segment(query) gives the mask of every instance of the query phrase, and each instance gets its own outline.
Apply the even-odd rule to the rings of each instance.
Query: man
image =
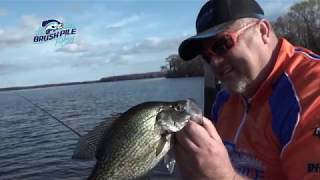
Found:
[[[211,0],[206,3],[199,12],[196,23],[197,35],[184,40],[179,47],[179,53],[182,59],[189,60],[200,55],[209,63],[216,76],[223,84],[224,89],[218,93],[212,111],[211,121],[203,117],[203,124],[189,122],[185,128],[177,134],[176,158],[184,179],[252,179],[320,179],[320,57],[307,49],[296,47],[284,39],[278,39],[272,29],[270,21],[263,19],[264,11],[254,0]]]

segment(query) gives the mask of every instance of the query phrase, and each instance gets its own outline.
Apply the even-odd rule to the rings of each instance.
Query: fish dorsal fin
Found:
[[[96,153],[101,139],[105,132],[107,132],[111,126],[114,120],[120,116],[119,113],[117,116],[113,116],[108,118],[106,118],[93,129],[91,130],[85,135],[80,138],[79,139],[75,149],[73,152],[73,154],[72,158],[75,159],[83,159],[81,160],[88,159],[93,159],[96,157]]]

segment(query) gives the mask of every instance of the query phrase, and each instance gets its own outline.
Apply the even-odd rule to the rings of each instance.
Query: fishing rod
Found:
[[[82,135],[73,129],[62,121],[60,120],[56,117],[40,106],[35,103],[34,104],[31,100],[24,96],[20,94],[16,93],[14,93],[18,96],[22,98],[28,102],[41,110],[52,118],[59,122],[61,124],[65,127],[72,131],[75,134],[79,137],[83,136]]]

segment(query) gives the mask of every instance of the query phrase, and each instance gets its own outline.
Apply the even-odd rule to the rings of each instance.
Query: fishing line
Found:
[[[82,137],[82,135],[73,129],[62,121],[57,118],[46,110],[35,103],[34,104],[31,100],[24,96],[20,94],[16,93],[14,93],[18,96],[22,98],[31,104],[38,108],[44,112],[52,118],[59,122],[61,124],[65,127],[72,131],[75,134],[79,137]]]

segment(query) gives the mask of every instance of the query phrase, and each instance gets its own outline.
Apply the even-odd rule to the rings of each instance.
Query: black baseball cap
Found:
[[[196,57],[200,52],[201,48],[199,43],[200,41],[214,36],[222,32],[235,20],[241,18],[250,17],[260,19],[262,19],[264,15],[264,11],[255,0],[210,0],[205,4],[203,5],[197,17],[196,24],[196,28],[197,34],[183,41],[180,45],[179,49],[179,53],[180,57],[184,60],[190,60]]]

